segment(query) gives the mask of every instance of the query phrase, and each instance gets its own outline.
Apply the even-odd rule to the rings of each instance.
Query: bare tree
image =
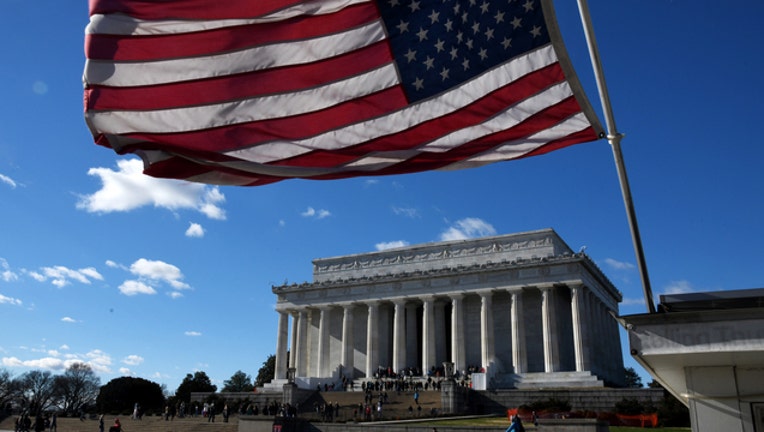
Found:
[[[84,363],[74,363],[61,375],[55,377],[54,382],[55,391],[53,396],[57,403],[66,414],[74,414],[86,410],[88,406],[94,404],[100,390],[100,379],[96,376],[91,367]]]
[[[0,412],[4,411],[9,403],[15,398],[17,391],[15,383],[10,374],[7,370],[2,369],[0,372]]]
[[[48,371],[33,370],[23,374],[13,382],[18,386],[19,395],[22,400],[23,407],[28,410],[30,414],[37,414],[47,409],[53,404],[54,388],[54,376]]]

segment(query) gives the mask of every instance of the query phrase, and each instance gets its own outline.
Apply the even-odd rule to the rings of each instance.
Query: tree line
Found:
[[[32,370],[15,377],[6,370],[0,368],[0,411],[19,413],[25,413],[31,416],[55,411],[61,416],[80,416],[92,413],[131,413],[136,403],[140,404],[142,412],[146,414],[158,414],[164,412],[166,406],[175,406],[183,403],[190,404],[191,392],[204,392],[215,393],[218,389],[204,371],[198,371],[187,374],[173,394],[169,393],[165,386],[139,377],[121,377],[113,379],[104,385],[89,365],[82,363],[73,363],[61,375],[55,375],[49,371]],[[275,356],[271,355],[263,364],[254,383],[251,376],[240,370],[223,382],[222,392],[252,392],[255,387],[271,380],[274,375]]]

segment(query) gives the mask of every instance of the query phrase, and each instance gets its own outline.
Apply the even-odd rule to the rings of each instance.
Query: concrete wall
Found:
[[[238,432],[272,432],[275,425],[279,425],[281,432],[430,432],[434,427],[402,422],[393,423],[387,422],[356,424],[348,423],[312,423],[299,419],[292,420],[280,418],[267,420],[250,416],[242,416],[239,420],[239,427]],[[591,419],[568,419],[566,420],[541,420],[536,430],[540,432],[609,432],[608,423]],[[467,426],[437,426],[437,432],[466,432],[470,431],[499,432],[506,430],[506,426],[497,427]]]
[[[475,413],[480,414],[487,414],[491,413],[498,414],[505,413],[507,408],[512,408],[530,404],[534,402],[555,399],[567,401],[571,406],[571,411],[587,411],[608,412],[612,411],[617,403],[624,399],[635,399],[641,402],[652,402],[655,406],[659,405],[663,397],[663,390],[650,388],[632,389],[606,389],[578,390],[574,389],[544,390],[508,390],[486,391],[472,391],[469,395],[469,403]]]

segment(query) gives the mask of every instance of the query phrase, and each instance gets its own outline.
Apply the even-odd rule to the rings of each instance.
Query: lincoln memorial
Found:
[[[272,287],[277,299],[278,325],[274,382],[286,382],[288,371],[298,387],[309,388],[346,379],[371,378],[385,372],[425,375],[450,363],[457,372],[472,370],[479,372],[486,388],[585,388],[623,385],[624,376],[620,337],[616,321],[621,294],[586,254],[575,252],[551,229],[475,239],[430,243],[367,253],[317,259],[313,261],[313,282]]]

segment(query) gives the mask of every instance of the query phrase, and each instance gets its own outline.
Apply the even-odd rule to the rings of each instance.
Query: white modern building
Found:
[[[616,320],[621,294],[586,254],[576,253],[551,229],[544,230],[476,239],[431,243],[368,253],[313,260],[313,282],[272,287],[277,299],[278,324],[275,373],[277,383],[286,381],[288,371],[293,369],[297,386],[309,388],[346,379],[369,378],[390,372],[424,375],[450,361],[457,371],[475,370],[483,372],[487,388],[522,388],[599,387],[622,384],[624,377],[619,331]]]
[[[719,431],[732,432],[764,432],[764,289],[740,290],[668,295],[661,296],[658,313],[625,316],[620,318],[628,332],[631,354],[655,379],[689,408],[693,432]]]

